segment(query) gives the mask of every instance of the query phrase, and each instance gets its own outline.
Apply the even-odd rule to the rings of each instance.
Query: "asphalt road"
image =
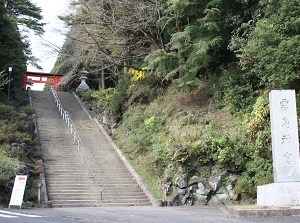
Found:
[[[3,223],[73,223],[81,222],[88,223],[162,223],[197,223],[250,223],[254,222],[265,223],[283,223],[300,222],[300,216],[281,217],[271,218],[236,218],[232,216],[227,212],[225,207],[198,207],[194,206],[190,207],[180,206],[182,207],[110,207],[88,208],[62,208],[40,209],[36,208],[30,209],[10,209],[0,210],[0,222]]]

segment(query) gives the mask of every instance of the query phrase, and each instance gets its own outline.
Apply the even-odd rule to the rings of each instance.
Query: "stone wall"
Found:
[[[233,190],[237,180],[237,175],[230,174],[227,172],[222,172],[224,173],[217,174],[207,179],[201,177],[195,176],[191,177],[188,181],[186,177],[177,177],[174,184],[175,192],[168,202],[168,206],[191,205],[210,205],[231,204],[239,199],[239,196],[235,194]]]

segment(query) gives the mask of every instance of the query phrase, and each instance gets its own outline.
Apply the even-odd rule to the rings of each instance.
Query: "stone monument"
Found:
[[[86,81],[88,73],[87,71],[83,69],[81,72],[81,78],[80,76],[81,81],[80,85],[76,88],[76,92],[82,92],[90,89],[89,88],[89,87],[86,83]]]
[[[274,174],[274,183],[265,185],[258,186],[257,191],[257,206],[300,206],[300,175],[299,152],[298,128],[297,119],[295,90],[274,90],[269,93],[270,107],[271,128],[272,144],[273,170]]]

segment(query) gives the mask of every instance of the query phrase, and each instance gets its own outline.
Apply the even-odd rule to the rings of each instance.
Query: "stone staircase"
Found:
[[[87,169],[85,163],[73,140],[70,130],[65,122],[60,116],[51,92],[37,91],[31,91],[33,107],[36,109],[36,115],[38,131],[44,154],[45,174],[49,200],[51,201],[53,207],[82,207],[105,206],[122,206],[151,205],[150,200],[139,186],[114,149],[112,145],[106,138],[95,121],[91,119],[78,102],[74,95],[66,92],[58,92],[58,96],[65,110],[69,112],[70,116],[85,147],[91,159],[103,186],[102,202],[99,189],[95,186],[92,178],[87,173]]]

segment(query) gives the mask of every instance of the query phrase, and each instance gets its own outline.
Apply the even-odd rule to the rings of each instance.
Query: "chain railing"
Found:
[[[93,178],[95,186],[98,188],[101,194],[101,201],[102,203],[103,195],[103,191],[104,191],[102,183],[96,171],[92,161],[89,156],[84,145],[83,144],[79,135],[68,112],[69,111],[64,110],[64,109],[55,91],[53,86],[51,86],[51,91],[55,101],[56,105],[57,106],[61,116],[66,122],[71,131],[71,135],[73,135],[73,141],[77,143],[78,151],[82,153],[82,158],[86,161],[87,165],[88,169],[87,167],[88,172]]]

